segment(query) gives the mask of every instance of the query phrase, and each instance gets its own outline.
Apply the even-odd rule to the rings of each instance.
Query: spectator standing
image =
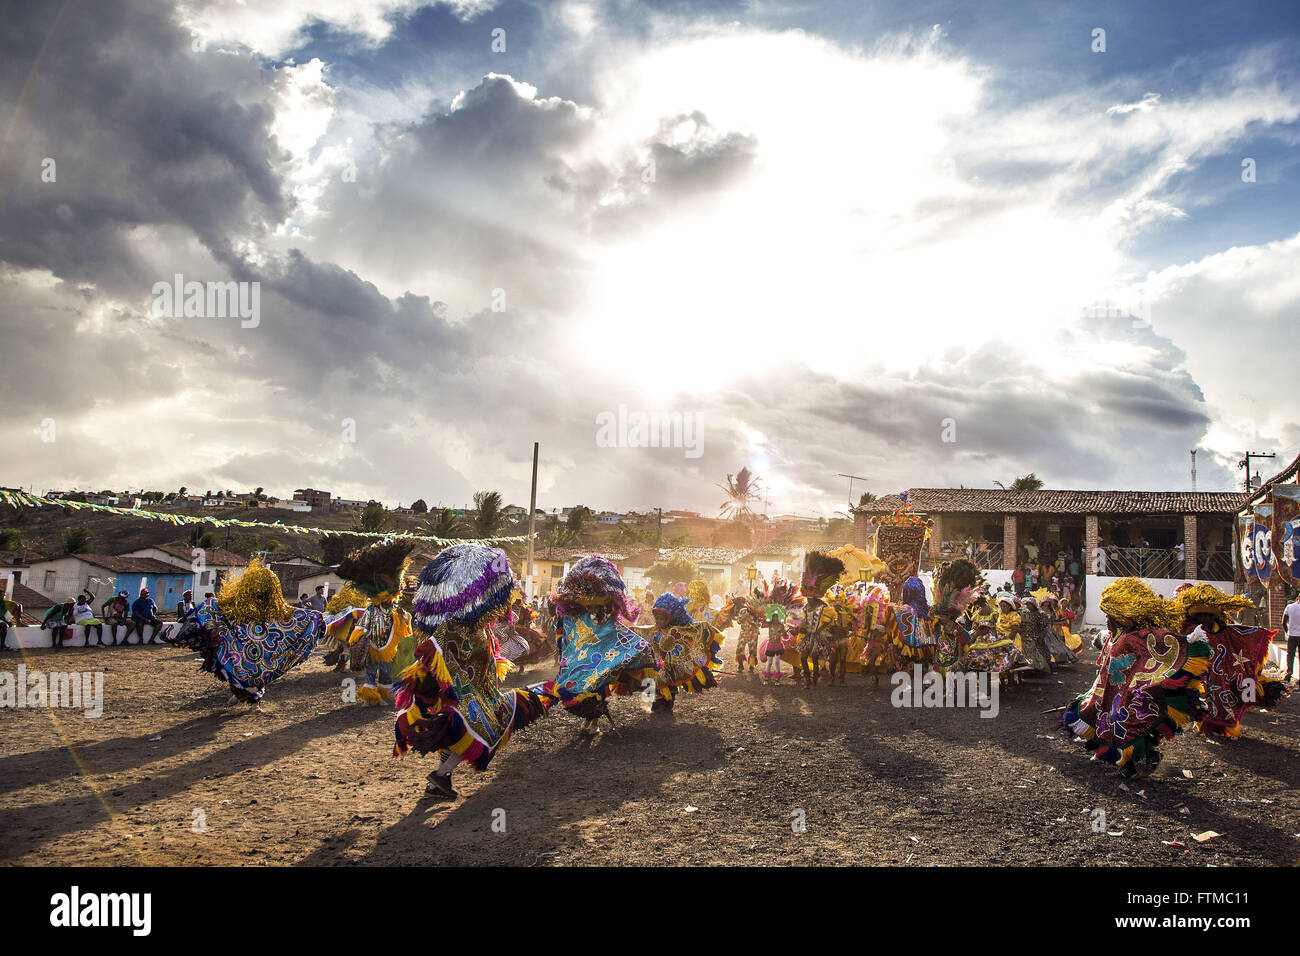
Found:
[[[313,596],[308,599],[308,606],[312,609],[320,613],[324,614],[326,608],[327,600],[325,593],[325,585],[317,585]]]
[[[1283,626],[1287,635],[1287,659],[1286,680],[1290,681],[1293,666],[1297,651],[1300,646],[1300,600],[1298,600],[1295,592],[1292,592],[1290,603],[1285,607],[1283,614]],[[1300,674],[1297,674],[1296,683],[1300,687]]]
[[[7,634],[10,626],[19,627],[23,610],[21,603],[0,598],[0,651],[7,650]]]

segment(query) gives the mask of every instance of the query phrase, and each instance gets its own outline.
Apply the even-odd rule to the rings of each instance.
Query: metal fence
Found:
[[[1107,576],[1118,577],[1130,576],[1158,578],[1174,578],[1185,577],[1185,562],[1175,549],[1159,549],[1110,547],[1105,549],[1104,571],[1100,560],[1093,560],[1097,571]]]

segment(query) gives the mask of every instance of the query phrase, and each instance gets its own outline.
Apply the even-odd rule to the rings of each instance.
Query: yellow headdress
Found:
[[[1147,585],[1137,578],[1125,577],[1115,581],[1102,592],[1099,605],[1103,613],[1124,625],[1131,627],[1154,627],[1177,631],[1183,623],[1183,609],[1179,603],[1161,598]]]
[[[1187,617],[1201,613],[1214,616],[1222,624],[1228,624],[1230,614],[1254,606],[1250,599],[1244,595],[1228,594],[1208,583],[1202,583],[1181,589],[1176,596],[1176,600]]]
[[[250,624],[284,620],[292,615],[292,610],[282,596],[280,581],[273,571],[261,564],[260,560],[254,558],[242,576],[223,585],[217,598],[217,604],[222,614],[234,624]]]

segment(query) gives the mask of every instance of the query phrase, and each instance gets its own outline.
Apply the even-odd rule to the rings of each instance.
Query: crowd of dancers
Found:
[[[541,614],[528,605],[503,551],[465,543],[443,549],[407,586],[410,543],[389,540],[352,553],[339,568],[350,584],[331,599],[325,613],[285,605],[273,572],[256,563],[209,607],[198,607],[166,641],[200,652],[203,668],[224,681],[239,700],[257,704],[269,683],[324,646],[328,665],[365,671],[357,702],[396,707],[394,754],[437,755],[425,792],[433,798],[455,799],[452,774],[463,762],[483,771],[513,736],[548,713],[568,712],[586,733],[597,733],[603,720],[617,731],[608,703],[616,695],[641,695],[653,713],[670,714],[679,698],[718,686],[725,628],[739,627],[735,668],[770,685],[792,677],[810,688],[844,679],[849,670],[879,678],[901,672],[984,672],[1011,686],[1027,674],[1047,674],[1076,661],[1083,645],[1055,594],[991,592],[973,563],[959,558],[936,571],[931,589],[916,575],[902,581],[896,601],[885,583],[855,580],[838,556],[814,551],[807,554],[798,584],[779,578],[769,586],[729,597],[715,613],[704,582],[692,582],[685,594],[663,593],[648,608],[638,607],[616,566],[599,555],[584,556],[569,570]],[[1205,733],[1237,735],[1245,708],[1272,705],[1286,692],[1284,683],[1263,676],[1271,630],[1234,625],[1229,618],[1243,600],[1203,584],[1185,587],[1172,602],[1157,597],[1140,580],[1125,578],[1108,587],[1100,600],[1110,628],[1095,642],[1099,674],[1089,689],[1061,708],[1066,726],[1100,759],[1131,771],[1156,763],[1159,743],[1190,725]],[[528,661],[554,661],[555,677],[526,686],[506,687],[507,674]]]

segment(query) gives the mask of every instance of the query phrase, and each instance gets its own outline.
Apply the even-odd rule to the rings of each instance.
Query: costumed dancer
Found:
[[[872,677],[873,685],[879,687],[880,676],[892,674],[903,668],[901,655],[893,640],[896,629],[896,606],[890,602],[888,587],[880,582],[866,585],[862,601],[862,634],[864,643],[858,659],[863,671]]]
[[[1182,635],[1183,612],[1178,602],[1163,600],[1138,578],[1118,578],[1101,593],[1100,609],[1105,613],[1112,637],[1104,646],[1095,683],[1066,707],[1062,722],[1094,752],[1093,758],[1125,768],[1127,774],[1135,773],[1139,763],[1151,770],[1160,760],[1158,745],[1204,714],[1202,701],[1203,679],[1210,665],[1209,638],[1199,624],[1186,636]]]
[[[781,656],[789,648],[790,640],[787,630],[787,621],[791,616],[791,611],[804,606],[806,600],[795,585],[783,578],[777,578],[770,589],[763,613],[767,635],[761,650],[765,662],[761,677],[763,682],[779,683],[782,679]]]
[[[656,685],[659,668],[655,650],[649,639],[631,630],[626,623],[636,619],[638,609],[629,603],[624,582],[615,565],[599,555],[589,555],[578,560],[564,577],[556,597],[559,672],[546,690],[565,710],[586,721],[584,732],[595,733],[597,721],[603,716],[613,725],[606,700],[612,693],[623,694],[651,691]]]
[[[1255,606],[1247,596],[1226,594],[1208,583],[1181,586],[1174,596],[1187,618],[1181,632],[1186,637],[1199,626],[1209,639],[1210,665],[1203,678],[1206,688],[1203,698],[1205,710],[1196,728],[1207,735],[1236,737],[1241,735],[1241,715],[1250,707],[1271,708],[1284,696],[1290,693],[1283,680],[1265,675],[1269,646],[1277,632],[1261,627],[1230,624],[1229,614]]]
[[[328,628],[319,645],[323,653],[323,663],[328,667],[332,667],[337,671],[343,671],[350,666],[352,654],[349,642],[350,634],[339,631],[331,633]],[[327,623],[344,613],[354,608],[363,607],[367,604],[367,598],[353,586],[345,582],[344,586],[330,596],[326,604],[324,618]],[[352,670],[361,670],[365,663],[359,656]]]
[[[829,682],[833,682],[838,664],[841,685],[845,679],[846,647],[848,632],[836,610],[824,601],[826,591],[837,582],[845,569],[842,561],[817,551],[811,551],[806,554],[799,591],[806,597],[806,606],[802,620],[795,629],[800,657],[800,670],[806,686],[816,686],[819,680],[822,660],[828,662]]]
[[[980,571],[969,559],[959,558],[941,566],[935,576],[935,599],[932,621],[936,641],[935,664],[942,671],[955,664],[966,650],[971,636],[964,617],[974,597],[980,581]]]
[[[706,582],[701,579],[694,579],[687,585],[687,596],[689,600],[687,610],[693,619],[699,621],[711,621],[714,615],[711,606],[712,597]],[[650,605],[653,606],[653,598]]]
[[[720,628],[725,628],[734,623],[740,627],[740,633],[737,641],[735,657],[738,673],[744,673],[747,661],[751,673],[758,670],[760,631],[763,621],[763,615],[755,605],[755,601],[764,601],[761,590],[755,589],[753,598],[742,594],[734,595],[719,613],[715,623]]]
[[[660,661],[656,682],[652,712],[671,711],[677,694],[685,693],[699,693],[718,684],[717,675],[722,669],[721,653],[723,637],[715,626],[705,621],[694,621],[688,611],[688,599],[664,592],[657,600],[653,609],[654,625],[649,628],[637,626],[632,630],[649,638]]]
[[[982,593],[967,611],[967,619],[970,636],[965,648],[957,663],[957,668],[962,671],[985,672],[998,675],[1002,683],[1018,683],[1020,670],[1028,670],[1029,666],[1016,641],[1019,618],[1014,609],[1014,599],[1008,594],[997,595],[997,602],[1004,609],[999,615],[998,606]],[[1001,626],[1005,616],[1005,628]]]
[[[1033,670],[1054,673],[1057,668],[1049,649],[1049,636],[1055,634],[1052,619],[1041,610],[1035,597],[1030,593],[1022,599],[1019,611],[1020,621],[1021,649]]]
[[[170,644],[189,648],[202,654],[201,668],[229,685],[232,696],[239,701],[256,705],[263,697],[268,685],[307,658],[325,631],[321,613],[308,608],[292,608],[284,601],[278,577],[255,558],[241,577],[222,586],[214,606],[200,605],[163,640]]]
[[[1058,595],[1048,592],[1041,592],[1037,595],[1041,602],[1041,612],[1045,616],[1048,626],[1045,635],[1048,650],[1055,665],[1073,664],[1077,659],[1076,653],[1081,646],[1081,639],[1070,633],[1068,625],[1069,619],[1062,609]]]
[[[901,604],[894,605],[892,642],[898,657],[898,668],[906,670],[918,663],[925,669],[933,665],[937,652],[937,639],[934,632],[931,612],[924,584],[918,576],[907,577],[903,584]]]
[[[531,689],[506,689],[501,681],[515,667],[499,655],[490,625],[509,613],[515,586],[506,555],[501,550],[465,543],[443,550],[420,572],[413,607],[414,626],[420,641],[414,649],[415,661],[398,675],[394,755],[400,756],[412,748],[422,755],[438,753],[442,761],[428,777],[427,795],[441,799],[455,799],[451,774],[462,761],[482,771],[513,735],[543,715],[550,702]]]
[[[369,706],[394,702],[391,670],[400,642],[411,634],[411,615],[397,605],[413,544],[405,541],[383,541],[349,553],[339,565],[338,572],[364,600],[364,606],[353,606],[329,618],[326,623],[326,633],[336,645],[348,644],[353,650],[353,656],[363,659],[365,668],[365,682],[357,691],[357,700]]]

